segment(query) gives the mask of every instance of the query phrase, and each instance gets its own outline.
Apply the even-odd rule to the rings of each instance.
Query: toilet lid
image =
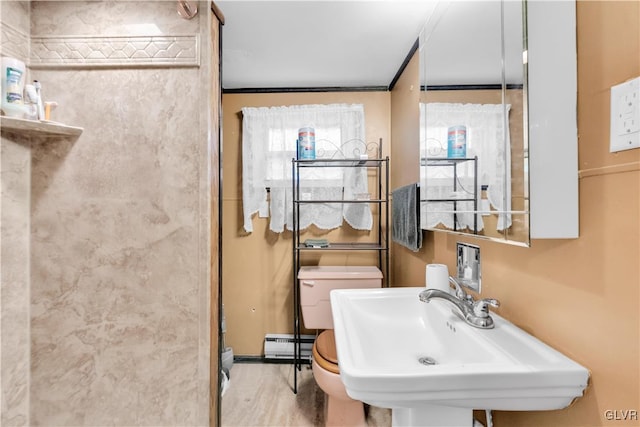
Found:
[[[324,369],[334,373],[339,373],[337,354],[333,330],[324,330],[316,339],[313,348],[313,352],[314,358],[319,365]]]

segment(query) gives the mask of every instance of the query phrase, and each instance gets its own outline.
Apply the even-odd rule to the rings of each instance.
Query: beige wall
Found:
[[[254,231],[250,234],[244,232],[242,220],[242,171],[241,108],[246,107],[341,103],[360,103],[364,105],[366,142],[376,142],[382,137],[383,155],[389,155],[390,129],[389,92],[331,92],[326,93],[223,94],[224,135],[223,140],[223,281],[223,301],[227,325],[226,345],[233,348],[234,354],[255,356],[263,354],[263,341],[266,333],[293,333],[293,306],[292,235],[288,230],[279,235],[268,230],[268,219],[253,217]],[[307,254],[301,261],[302,265],[377,265],[377,255],[367,252],[353,251],[340,253],[324,252],[321,257],[318,253]],[[343,241],[370,241],[375,239],[375,232],[356,232],[346,225],[329,233],[327,238]],[[314,233],[302,234],[301,240],[324,233],[314,229]]]
[[[419,104],[420,100],[419,73],[420,69],[419,52],[416,52],[405,68],[396,85],[391,91],[391,127],[392,131],[391,172],[391,189],[393,189],[419,181],[420,156],[419,151]],[[403,246],[392,242],[391,247],[391,282],[393,286],[398,286],[424,282],[424,263],[421,255],[430,248],[423,240],[423,248],[418,252],[413,252]]]
[[[394,273],[398,286],[423,284],[424,265],[428,263],[446,263],[452,270],[455,265],[455,249],[457,240],[471,242],[481,247],[482,259],[483,296],[498,298],[502,304],[499,313],[520,327],[587,367],[591,372],[591,385],[584,396],[568,409],[559,411],[495,413],[495,426],[565,426],[569,427],[611,425],[639,426],[638,420],[607,421],[605,410],[640,410],[640,350],[640,313],[640,149],[613,154],[609,153],[609,87],[640,75],[640,2],[579,1],[577,7],[578,65],[578,117],[580,184],[580,238],[572,240],[534,240],[530,249],[430,232],[426,234],[425,248],[417,255],[421,262],[400,261],[404,256],[396,251],[394,258]],[[407,252],[408,258],[417,256]]]
[[[391,189],[418,182],[419,176],[420,159],[418,151],[402,149],[406,144],[412,144],[416,146],[419,142],[419,106],[420,98],[419,75],[419,55],[416,51],[390,93],[391,97],[391,138],[394,143],[391,147],[391,162],[395,166],[391,168]]]
[[[163,34],[185,37],[183,47],[200,37],[201,58],[189,65],[174,63],[169,54],[164,63],[141,67],[135,56],[108,58],[95,67],[84,63],[76,56],[68,58],[74,67],[49,65],[31,56],[31,78],[42,81],[44,98],[60,103],[53,120],[85,128],[81,136],[72,138],[10,136],[2,129],[2,264],[6,263],[5,236],[20,244],[20,260],[12,263],[11,282],[2,277],[2,425],[156,425],[209,425],[209,338],[210,199],[209,82],[209,5],[201,4],[199,17],[189,22],[177,17],[174,0],[142,2],[107,1],[99,2],[30,2],[30,49],[42,48],[52,36],[71,37],[83,53],[101,45],[107,53],[111,35],[150,37],[140,25],[154,23]],[[28,338],[27,351],[11,374],[6,376],[5,359],[17,351],[7,345],[5,330],[13,330]],[[22,367],[27,368],[27,383],[18,382]],[[19,295],[13,292],[19,280],[27,283]],[[21,303],[7,312],[5,303]],[[61,44],[49,43],[47,48],[58,49]],[[5,318],[19,309],[20,316]]]

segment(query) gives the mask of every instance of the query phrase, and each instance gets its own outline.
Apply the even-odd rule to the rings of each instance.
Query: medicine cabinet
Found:
[[[525,2],[497,1],[491,2],[447,1],[439,2],[426,24],[420,38],[420,79],[421,95],[420,146],[422,195],[441,186],[447,177],[435,176],[433,157],[447,158],[447,126],[466,125],[467,158],[477,158],[476,184],[468,180],[466,192],[476,198],[473,204],[432,204],[425,198],[421,204],[423,229],[472,235],[497,241],[528,246],[533,238],[576,238],[578,234],[577,91],[575,14],[575,2]],[[475,115],[478,124],[469,126],[474,119],[460,113],[449,121],[433,112],[435,106],[496,109],[498,119]],[[462,218],[466,215],[476,220],[463,222],[440,221],[438,217]]]

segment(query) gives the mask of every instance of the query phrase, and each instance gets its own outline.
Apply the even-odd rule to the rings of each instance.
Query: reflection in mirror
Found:
[[[520,1],[441,1],[425,26],[420,41],[421,91],[420,99],[421,223],[425,229],[470,234],[518,244],[529,245],[526,103],[526,64],[523,60],[526,51],[525,18],[525,6]]]
[[[457,242],[457,282],[480,294],[481,290],[481,268],[480,249],[478,246],[465,243]]]

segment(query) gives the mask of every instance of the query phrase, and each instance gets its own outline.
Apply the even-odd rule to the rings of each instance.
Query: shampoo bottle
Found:
[[[37,93],[38,105],[37,104],[38,112],[38,119],[40,120],[44,120],[46,119],[45,115],[44,104],[42,97],[41,84],[38,80],[34,80],[33,83]]]
[[[2,57],[1,61],[2,65],[1,70],[2,74],[1,85],[1,92],[2,96],[1,105],[5,115],[19,118],[23,118],[27,110],[23,102],[24,81],[26,68],[24,62],[14,58],[8,57]]]

